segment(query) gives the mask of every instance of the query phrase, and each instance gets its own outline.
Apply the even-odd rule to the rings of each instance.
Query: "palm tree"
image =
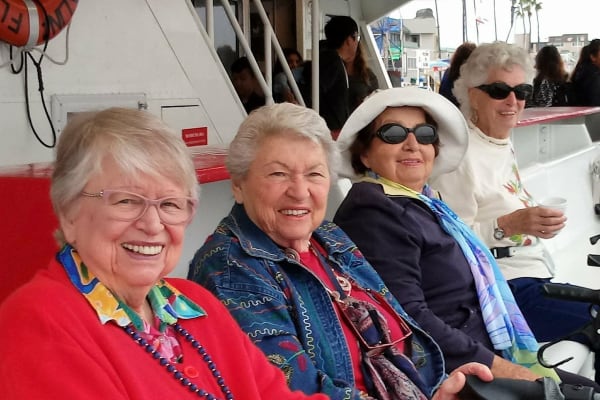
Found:
[[[466,0],[462,0],[463,23],[463,42],[464,42],[468,41],[467,34],[467,17],[466,4]]]
[[[517,17],[521,18],[523,26],[523,30],[524,38],[523,47],[527,49],[529,48],[529,43],[526,42],[527,35],[528,31],[525,18],[526,15],[530,15],[530,11],[529,0],[520,0],[515,11]],[[529,31],[531,25],[529,22]],[[530,23],[530,18],[529,21]]]
[[[479,43],[479,22],[477,19],[475,24],[476,32],[476,42]],[[473,0],[473,4],[474,14],[478,19],[478,15],[476,5],[476,0]]]
[[[539,12],[542,8],[542,2],[535,0],[511,0],[511,23],[506,40],[508,41],[511,32],[514,26],[515,16],[522,19],[523,27],[523,31],[525,35],[529,35],[529,44],[531,41],[531,18],[534,11],[536,15],[537,31],[537,42],[539,47],[540,40],[539,17]],[[529,47],[528,43],[524,43],[524,47]],[[526,23],[525,17],[527,17],[528,27]]]
[[[493,0],[493,13],[494,25],[495,41],[499,40],[498,39],[497,23],[496,12],[496,0]]]
[[[438,0],[435,0],[435,13],[437,36],[437,41],[438,59],[441,59],[441,53],[440,34],[439,18],[438,9]]]
[[[517,16],[521,17],[523,21],[523,33],[527,35],[529,39],[529,43],[524,43],[528,49],[531,42],[531,17],[535,11],[536,24],[537,32],[537,43],[539,48],[540,40],[540,23],[539,12],[542,8],[542,3],[537,0],[520,0],[516,11]],[[525,16],[527,16],[527,20],[529,27],[529,29],[526,28],[525,23]]]
[[[540,27],[539,12],[542,8],[542,3],[537,1],[538,0],[531,0],[532,5],[534,8],[536,17],[537,37],[537,46],[539,50],[540,42]]]
[[[516,2],[517,4],[517,0],[511,0],[511,18],[509,30],[508,29],[506,40],[504,41],[508,41],[510,37],[510,34],[514,26],[514,21],[516,13],[517,7]]]

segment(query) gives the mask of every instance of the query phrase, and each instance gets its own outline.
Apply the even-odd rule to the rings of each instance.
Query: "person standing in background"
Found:
[[[573,91],[576,98],[573,105],[582,106],[600,106],[600,39],[594,39],[587,45],[582,48],[579,59],[575,67],[571,76],[571,80],[573,87]]]
[[[355,56],[350,62],[346,62],[345,65],[349,79],[349,109],[350,113],[360,105],[366,97],[379,87],[377,78],[371,69],[367,65],[362,46],[359,42]]]
[[[327,23],[324,28],[326,39],[320,53],[320,63],[319,67],[320,79],[319,83],[320,97],[320,114],[325,120],[335,139],[349,115],[349,79],[345,64],[352,62],[355,57],[360,39],[360,35],[357,23],[349,16],[334,16]]]
[[[458,107],[460,106],[452,91],[454,87],[454,82],[460,77],[460,67],[462,66],[476,46],[474,43],[469,42],[465,42],[458,47],[453,54],[450,66],[445,72],[442,79],[438,93],[445,97]]]
[[[538,52],[535,59],[535,66],[537,73],[533,81],[533,92],[532,96],[526,103],[526,107],[541,107],[564,106],[568,106],[567,89],[567,81],[568,75],[565,69],[563,60],[558,50],[555,46],[549,45],[541,48]]]

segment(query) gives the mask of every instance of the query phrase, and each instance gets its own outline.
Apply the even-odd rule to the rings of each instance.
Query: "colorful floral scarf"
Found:
[[[57,259],[63,266],[72,283],[84,296],[96,312],[102,324],[112,320],[122,327],[133,324],[138,331],[144,331],[144,324],[142,318],[128,306],[114,295],[99,279],[92,274],[81,260],[76,250],[71,246],[66,244],[57,255]],[[185,296],[174,287],[161,279],[156,285],[151,288],[148,297],[154,313],[160,321],[160,331],[164,331],[167,325],[173,325],[179,318],[189,319],[206,315],[203,309]]]
[[[530,329],[517,304],[494,258],[486,246],[460,218],[442,201],[436,197],[431,189],[426,184],[423,194],[369,172],[361,181],[376,183],[382,185],[385,189],[386,194],[410,197],[423,201],[435,215],[443,229],[457,241],[472,271],[486,328],[495,350],[501,351],[504,358],[528,368],[539,375],[550,377],[556,380],[561,381],[554,370],[543,367],[537,360],[538,343]]]

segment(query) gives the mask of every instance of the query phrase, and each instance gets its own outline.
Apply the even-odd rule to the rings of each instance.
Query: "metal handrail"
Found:
[[[280,44],[272,27],[262,4],[261,0],[254,0],[254,2],[264,26],[265,34],[265,65],[270,66],[272,57],[271,48],[274,47],[279,61],[287,78],[296,99],[303,106],[305,106],[304,101],[296,82],[290,69]],[[269,67],[266,72],[267,80],[270,85],[272,82],[272,77],[271,70]]]
[[[264,44],[265,64],[265,73],[264,76],[255,58],[248,40],[228,0],[220,0],[221,4],[248,59],[253,72],[265,96],[266,105],[274,103],[272,91],[272,73],[271,69],[272,61],[272,48],[273,48],[287,78],[290,86],[299,104],[306,106],[298,86],[288,65],[283,51],[262,4],[261,0],[253,0],[264,27],[265,40]],[[214,46],[214,5],[212,0],[206,0],[206,7],[207,22],[205,28],[213,46]],[[314,104],[315,92],[313,87],[313,106]],[[314,66],[313,64],[313,78],[314,76]]]

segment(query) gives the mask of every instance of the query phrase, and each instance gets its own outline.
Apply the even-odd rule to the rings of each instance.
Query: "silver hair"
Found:
[[[498,42],[479,44],[472,52],[465,63],[461,66],[459,78],[455,81],[454,86],[453,93],[459,102],[461,111],[467,120],[471,119],[472,111],[468,94],[469,89],[473,88],[485,83],[492,68],[501,68],[507,70],[511,70],[514,66],[518,66],[522,68],[525,74],[525,83],[531,83],[535,72],[530,55],[521,47],[503,42]]]
[[[56,215],[65,215],[69,212],[76,210],[76,200],[92,176],[102,172],[102,161],[109,157],[114,161],[124,174],[135,179],[141,174],[167,178],[184,189],[187,196],[198,199],[198,185],[194,166],[188,149],[182,140],[159,118],[148,112],[125,108],[110,108],[99,112],[83,113],[72,118],[61,134],[57,146],[50,193]],[[59,242],[65,243],[60,229],[56,235]]]
[[[227,169],[233,181],[239,181],[244,179],[255,157],[262,140],[267,137],[282,135],[295,135],[309,139],[322,147],[325,152],[332,185],[337,179],[337,173],[340,157],[337,147],[332,139],[330,131],[322,117],[312,109],[288,103],[280,103],[262,107],[253,111],[240,126],[236,135],[229,147],[226,163]]]

